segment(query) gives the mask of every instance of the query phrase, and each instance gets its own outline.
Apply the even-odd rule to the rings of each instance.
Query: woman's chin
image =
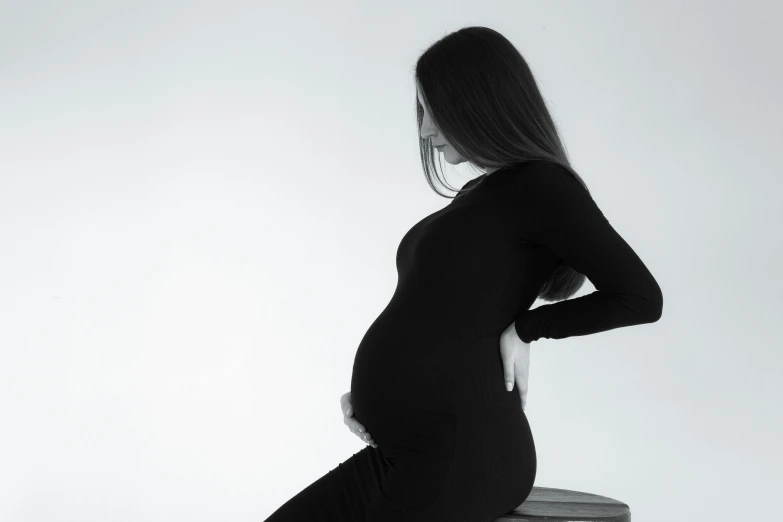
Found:
[[[465,161],[464,159],[460,158],[456,160],[449,154],[444,154],[444,160],[451,165],[455,166]]]

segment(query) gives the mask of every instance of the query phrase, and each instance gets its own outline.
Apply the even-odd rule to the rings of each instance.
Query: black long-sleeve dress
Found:
[[[350,388],[355,416],[367,429],[379,447],[366,446],[282,505],[267,521],[466,522],[489,521],[516,508],[531,492],[536,474],[536,454],[532,434],[516,390],[506,392],[499,348],[500,334],[513,322],[517,334],[524,342],[579,336],[658,320],[662,309],[662,290],[639,257],[612,227],[589,194],[568,170],[552,162],[533,162],[506,167],[467,183],[476,187],[415,224],[402,238],[396,256],[398,283],[391,300],[363,337],[355,357]],[[591,294],[529,309],[561,259],[588,278],[597,290]]]

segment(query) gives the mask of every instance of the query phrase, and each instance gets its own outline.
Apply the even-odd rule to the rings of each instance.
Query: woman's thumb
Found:
[[[351,404],[350,399],[350,392],[346,392],[341,398],[340,402],[345,415],[350,416],[352,412]]]

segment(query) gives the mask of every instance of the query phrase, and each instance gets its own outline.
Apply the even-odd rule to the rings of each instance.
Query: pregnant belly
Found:
[[[366,336],[356,353],[351,381],[351,396],[357,420],[365,425],[379,447],[367,449],[378,464],[381,490],[390,502],[411,509],[421,509],[446,497],[451,502],[461,499],[465,491],[473,491],[480,484],[483,495],[494,494],[510,505],[530,489],[535,473],[535,451],[529,426],[522,410],[517,392],[505,391],[497,336],[433,340],[424,336],[402,336],[399,329],[387,328],[377,330]]]
[[[429,342],[414,347],[410,343],[404,346],[394,343],[360,346],[354,361],[351,380],[351,396],[358,419],[362,422],[371,422],[379,417],[409,410],[439,411],[449,413],[454,412],[454,396],[456,381],[462,371],[458,367],[460,363],[457,351],[436,353]]]

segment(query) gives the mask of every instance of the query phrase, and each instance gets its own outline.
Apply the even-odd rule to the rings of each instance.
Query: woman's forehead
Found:
[[[418,87],[418,85],[416,89],[417,98],[419,102],[422,106],[424,106],[423,97]]]

